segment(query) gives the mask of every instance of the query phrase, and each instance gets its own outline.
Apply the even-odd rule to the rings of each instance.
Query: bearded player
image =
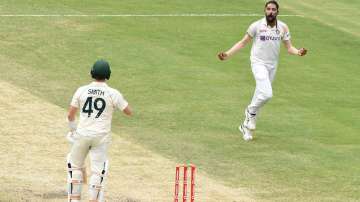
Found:
[[[78,88],[73,97],[70,106],[68,114],[68,122],[70,130],[68,138],[72,144],[71,150],[67,157],[68,177],[68,202],[77,202],[81,201],[81,193],[82,185],[86,178],[86,172],[84,172],[84,161],[89,152],[91,168],[91,176],[89,182],[89,202],[104,202],[104,188],[109,164],[107,154],[108,149],[111,139],[110,135],[111,127],[112,115],[115,110],[119,110],[130,116],[132,112],[127,102],[119,91],[110,87],[106,84],[106,80],[109,80],[111,72],[110,67],[108,62],[104,60],[97,60],[91,69],[91,75],[94,80],[92,83]],[[80,117],[78,125],[75,122],[75,117],[78,110],[80,111]]]
[[[285,46],[288,53],[292,55],[304,56],[308,51],[304,48],[297,49],[293,46],[290,39],[290,32],[288,26],[283,22],[277,19],[279,12],[279,4],[274,0],[266,2],[264,11],[265,13],[265,17],[251,24],[242,40],[238,42],[226,52],[220,52],[218,56],[220,60],[226,60],[240,50],[246,46],[249,42],[253,40],[250,59],[251,61],[251,67],[256,83],[256,88],[252,100],[245,110],[245,118],[244,123],[240,124],[239,129],[242,133],[245,141],[253,140],[253,132],[256,128],[256,121],[260,108],[273,97],[272,87],[272,83],[274,79],[277,67],[280,50],[281,41]]]

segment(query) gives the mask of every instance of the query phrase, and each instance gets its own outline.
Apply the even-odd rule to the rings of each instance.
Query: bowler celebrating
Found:
[[[276,1],[273,0],[266,2],[264,11],[265,13],[265,17],[251,24],[242,40],[238,42],[226,52],[220,52],[218,56],[220,60],[226,60],[248,44],[252,39],[253,41],[250,60],[251,60],[251,66],[254,77],[256,81],[256,86],[254,94],[250,104],[249,104],[245,110],[245,118],[244,123],[240,124],[239,129],[242,133],[245,141],[253,140],[252,133],[256,127],[256,118],[261,107],[272,98],[272,82],[274,79],[277,67],[280,50],[280,44],[283,42],[289,54],[302,56],[306,55],[307,51],[305,48],[298,49],[293,46],[290,39],[290,32],[288,26],[283,22],[277,19],[279,11],[279,5]]]

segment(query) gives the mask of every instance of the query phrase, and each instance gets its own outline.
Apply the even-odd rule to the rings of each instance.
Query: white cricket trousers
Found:
[[[256,86],[254,94],[250,104],[248,105],[248,109],[249,113],[253,114],[257,114],[262,106],[272,98],[273,94],[272,87],[272,83],[275,77],[276,72],[277,68],[277,64],[252,63],[251,65],[254,78],[256,82]]]
[[[90,155],[91,169],[92,172],[101,173],[103,169],[103,165],[107,160],[107,153],[111,140],[110,135],[101,136],[97,137],[84,136],[77,133],[74,138],[74,142],[71,148],[70,155],[70,163],[77,167],[84,167],[84,162],[88,154]]]
[[[68,156],[68,160],[72,168],[84,168],[84,162],[88,154],[90,158],[91,176],[89,182],[89,200],[95,200],[100,202],[104,201],[104,194],[105,180],[108,173],[108,161],[107,154],[111,139],[110,135],[103,135],[94,137],[79,135],[81,134],[76,133],[73,138],[73,143],[70,152]],[[72,189],[69,192],[70,196],[72,194],[81,195],[81,186],[69,185],[78,188],[76,189]],[[73,171],[73,178],[80,178],[76,180],[80,180],[85,173]],[[77,200],[69,200],[72,201],[79,201]],[[69,181],[72,180],[68,178]]]

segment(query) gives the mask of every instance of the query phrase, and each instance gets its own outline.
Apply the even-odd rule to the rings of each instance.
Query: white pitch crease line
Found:
[[[0,17],[253,17],[253,16],[257,17],[264,16],[264,14],[238,14],[234,13],[230,14],[225,14],[207,13],[203,14],[189,13],[185,13],[183,14],[0,14]],[[281,17],[305,17],[302,15],[278,15]]]

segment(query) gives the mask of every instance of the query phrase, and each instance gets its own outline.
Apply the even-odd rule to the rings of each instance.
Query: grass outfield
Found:
[[[215,179],[223,181],[230,186],[248,188],[258,200],[309,201],[355,201],[359,199],[360,174],[360,123],[359,63],[360,31],[359,15],[360,3],[354,0],[340,1],[317,1],[303,0],[281,2],[281,14],[300,14],[306,17],[281,17],[290,27],[293,44],[298,47],[303,46],[309,48],[309,55],[304,58],[289,56],[282,50],[278,72],[274,85],[274,99],[262,110],[258,123],[255,141],[248,143],[243,141],[237,127],[243,118],[243,110],[252,96],[254,84],[249,64],[249,46],[229,61],[221,62],[217,60],[216,53],[229,47],[242,37],[250,23],[260,17],[0,17],[2,28],[0,58],[23,68],[0,65],[1,79],[12,83],[59,106],[66,108],[76,88],[90,81],[88,74],[91,65],[98,58],[106,58],[111,62],[113,72],[109,85],[120,89],[134,108],[135,116],[130,120],[116,114],[112,131],[125,130],[128,135],[123,138],[136,142],[170,159],[180,162],[192,162]],[[229,1],[171,1],[108,1],[104,4],[94,0],[85,4],[72,1],[53,3],[44,0],[35,2],[5,1],[0,2],[0,14],[122,14],[213,13],[255,13],[262,14],[263,0]]]

